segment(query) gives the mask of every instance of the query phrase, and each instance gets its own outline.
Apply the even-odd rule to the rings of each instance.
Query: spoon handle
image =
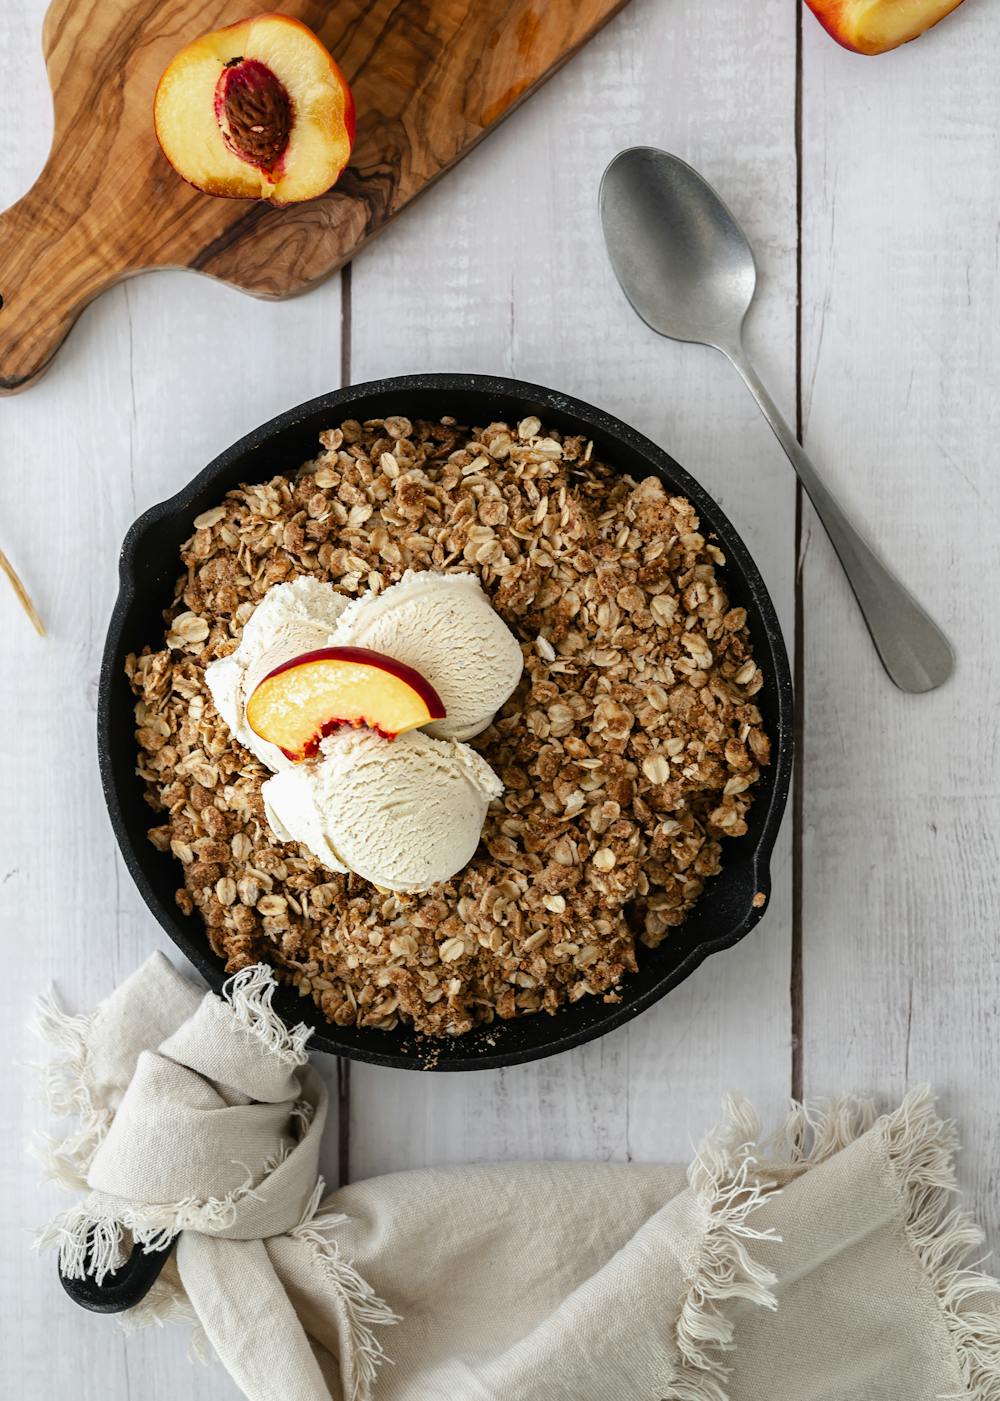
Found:
[[[906,692],[921,693],[935,689],[946,681],[954,668],[954,653],[946,637],[902,583],[877,556],[824,483],[749,362],[742,345],[735,349],[720,347],[738,369],[793,466],[838,555],[885,670],[897,687]]]

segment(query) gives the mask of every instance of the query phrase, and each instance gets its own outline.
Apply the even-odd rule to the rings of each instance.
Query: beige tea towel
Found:
[[[982,1236],[953,1204],[954,1130],[936,1117],[928,1091],[913,1091],[896,1111],[880,1118],[869,1103],[846,1099],[810,1109],[794,1107],[778,1137],[762,1145],[753,1111],[736,1100],[689,1168],[606,1164],[529,1164],[414,1171],[348,1186],[324,1199],[317,1154],[326,1105],[322,1082],[306,1062],[307,1029],[287,1030],[271,1010],[272,976],[263,965],[235,975],[222,998],[200,992],[157,954],[89,1017],[69,1017],[50,1000],[41,1006],[41,1031],[67,1054],[46,1073],[50,1102],[76,1126],[46,1150],[52,1176],[86,1196],[46,1227],[42,1243],[57,1244],[64,1273],[106,1275],[132,1247],[177,1241],[173,1256],[147,1299],[123,1319],[130,1326],[186,1316],[252,1401],[828,1401],[931,1401],[948,1398],[1000,1401],[1000,1286],[968,1262]]]

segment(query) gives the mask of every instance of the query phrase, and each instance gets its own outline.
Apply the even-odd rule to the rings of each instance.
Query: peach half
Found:
[[[872,55],[888,51],[918,37],[958,7],[962,0],[806,0],[807,4],[832,37],[843,46],[858,53]]]
[[[349,86],[331,55],[311,30],[297,20],[271,13],[214,31],[190,43],[175,56],[161,77],[153,103],[156,136],[170,164],[188,183],[209,194],[241,198],[261,198],[279,205],[306,200],[326,192],[337,180],[350,157],[355,127],[354,103]]]
[[[247,702],[246,717],[250,728],[263,739],[278,746],[291,761],[301,761],[315,754],[323,737],[344,726],[366,727],[389,739],[446,716],[446,711],[436,691],[420,673],[390,656],[365,648],[347,646],[318,649],[292,658],[268,674],[256,687]]]

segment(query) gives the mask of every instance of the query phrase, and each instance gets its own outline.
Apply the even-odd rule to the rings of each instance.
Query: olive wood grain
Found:
[[[54,103],[54,137],[49,157],[34,188],[0,218],[0,393],[15,393],[42,375],[85,305],[111,285],[146,269],[190,267],[261,297],[280,298],[308,289],[346,261],[395,214],[453,164],[618,11],[627,0],[341,0],[336,4],[291,0],[280,8],[315,28],[335,56],[354,90],[358,111],[357,140],[351,163],[336,187],[320,199],[287,208],[207,196],[182,183],[159,150],[152,128],[152,100],[158,78],[176,50],[199,34],[247,16],[248,0],[53,0],[42,38]]]

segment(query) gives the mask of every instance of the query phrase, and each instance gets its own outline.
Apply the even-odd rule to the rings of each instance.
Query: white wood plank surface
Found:
[[[1000,1235],[997,1191],[1000,973],[998,863],[1000,768],[997,741],[1000,635],[993,597],[1000,582],[1000,484],[997,442],[1000,360],[997,224],[1000,195],[995,10],[969,2],[926,38],[878,61],[859,60],[833,46],[810,20],[804,33],[804,399],[807,447],[854,506],[875,540],[951,636],[960,655],[957,676],[944,690],[923,698],[900,696],[883,677],[829,546],[813,519],[805,565],[806,691],[804,811],[804,1077],[809,1094],[851,1086],[895,1096],[908,1084],[930,1080],[960,1122],[966,1147],[960,1166],[974,1209],[996,1245]]]
[[[1000,370],[996,41],[987,4],[972,0],[929,38],[881,61],[846,55],[803,16],[802,356],[797,366],[796,5],[793,0],[634,0],[596,41],[358,259],[351,274],[351,378],[433,369],[495,371],[550,384],[611,409],[664,445],[721,501],[762,567],[791,643],[794,611],[795,498],[790,473],[736,375],[714,353],[658,340],[629,312],[604,259],[595,202],[600,172],[617,149],[643,141],[677,151],[716,183],[754,240],[763,284],[749,339],[776,400],[793,416],[800,372],[808,447],[960,647],[960,675],[945,692],[918,700],[899,696],[881,673],[827,543],[808,513],[804,574],[806,692],[802,851],[804,1089],[811,1094],[851,1087],[890,1096],[921,1078],[938,1084],[968,1143],[963,1168],[976,1212],[997,1238],[998,924],[998,636],[991,591],[1000,585],[997,437]],[[28,1401],[236,1397],[222,1373],[189,1365],[180,1329],[124,1338],[115,1325],[72,1308],[29,1236],[61,1198],[39,1181],[24,1145],[45,1120],[21,1065],[39,1054],[24,1030],[32,997],[54,978],[70,1005],[89,1008],[155,946],[167,948],[119,862],[100,793],[94,750],[96,679],[122,535],[137,512],[176,489],[219,450],[271,414],[339,383],[342,350],[340,282],[286,304],[262,304],[188,274],[158,274],[118,288],[89,310],[41,384],[0,404],[0,542],[21,570],[52,631],[41,643],[0,588],[0,772],[0,915],[6,976],[0,989],[0,1111],[0,1393]],[[436,1161],[516,1157],[685,1158],[727,1089],[743,1089],[773,1115],[791,1090],[792,832],[788,822],[775,852],[773,906],[760,929],[630,1026],[587,1048],[510,1072],[441,1077],[352,1067],[348,1168],[353,1177]],[[46,155],[51,121],[39,45],[44,0],[0,7],[0,208],[27,189]],[[324,1166],[336,1178],[338,1145],[331,1129]],[[333,1090],[336,1064],[320,1061]]]
[[[661,443],[713,491],[748,539],[791,631],[794,542],[794,484],[745,390],[719,355],[663,341],[637,321],[615,284],[603,248],[596,202],[601,172],[618,149],[641,143],[669,146],[717,179],[758,244],[767,283],[750,329],[776,394],[792,407],[795,381],[795,13],[781,0],[750,8],[734,0],[706,6],[698,0],[636,0],[585,51],[353,266],[351,378],[427,369],[461,369],[508,374],[566,390],[621,415]],[[789,1015],[790,885],[789,830],[775,852],[775,896],[770,916],[742,947],[710,962],[660,1006],[600,1042],[534,1065],[475,1075],[431,1076],[352,1066],[351,1173],[356,1177],[431,1161],[539,1157],[681,1158],[715,1116],[724,1090],[741,1086],[770,1112],[779,1108],[790,1089]]]
[[[31,1251],[31,1232],[66,1200],[55,1188],[39,1188],[39,1168],[26,1154],[33,1132],[49,1126],[23,1064],[40,1058],[40,1047],[25,1031],[32,998],[53,979],[71,1007],[90,1008],[155,948],[172,949],[143,906],[118,856],[100,791],[94,739],[97,678],[103,639],[117,585],[117,551],[127,527],[141,510],[176,490],[223,447],[273,414],[338,382],[340,355],[340,284],[336,279],[305,301],[266,305],[193,275],[163,273],[118,287],[86,312],[46,378],[35,388],[0,405],[0,542],[19,567],[50,628],[44,643],[34,636],[6,587],[1,591],[0,744],[8,787],[0,812],[0,914],[6,974],[2,987],[3,1126],[0,1172],[0,1394],[25,1401],[60,1395],[75,1401],[167,1401],[181,1390],[194,1401],[223,1401],[240,1393],[218,1369],[189,1364],[184,1329],[155,1330],[126,1339],[114,1322],[88,1316],[68,1303],[57,1282],[53,1260]],[[14,156],[0,171],[0,204],[10,203],[29,185],[44,156],[51,119],[38,50],[43,4],[34,4],[30,18],[0,11],[0,52],[6,90],[0,105],[0,141]],[[326,1060],[322,1068],[333,1087],[336,1063]],[[336,1165],[333,1135],[327,1161]]]

